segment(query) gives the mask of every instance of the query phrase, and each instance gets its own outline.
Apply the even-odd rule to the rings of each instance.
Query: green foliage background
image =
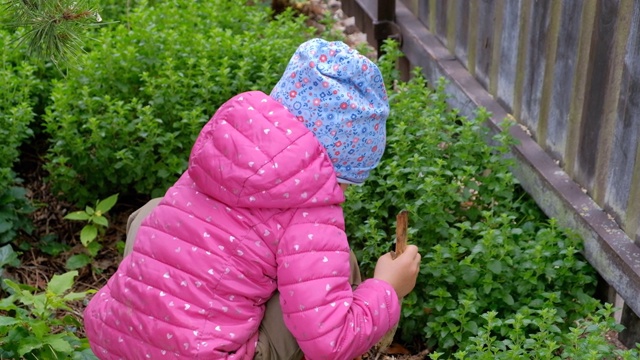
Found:
[[[397,81],[393,59],[400,55],[394,47],[387,47],[387,54],[380,64],[388,84],[395,84],[395,89],[390,92],[391,112],[387,125],[388,144],[381,163],[363,186],[350,187],[345,205],[345,213],[351,245],[355,249],[364,272],[371,276],[379,254],[391,250],[395,232],[395,216],[402,208],[409,211],[409,241],[421,249],[423,264],[415,290],[404,299],[400,329],[403,340],[424,342],[448,355],[472,345],[487,324],[486,313],[495,312],[494,317],[505,321],[492,327],[492,335],[502,340],[513,331],[513,319],[516,315],[537,321],[521,328],[524,337],[530,337],[544,329],[553,329],[543,340],[555,340],[577,320],[594,313],[598,303],[592,297],[596,280],[594,271],[579,253],[582,247],[580,238],[557,226],[543,214],[518,185],[509,168],[515,164],[506,157],[513,141],[506,131],[493,136],[492,147],[485,140],[492,138],[485,123],[489,115],[481,109],[475,118],[465,118],[447,107],[444,83],[437,84],[436,89],[428,88],[417,69],[409,82]]]
[[[99,28],[88,52],[68,73],[65,78],[55,82],[51,96],[52,102],[45,115],[46,131],[51,138],[47,167],[55,190],[64,193],[67,199],[83,204],[116,192],[161,195],[185,169],[193,140],[204,123],[209,119],[220,104],[239,92],[255,89],[270,92],[297,46],[312,36],[314,30],[305,26],[303,18],[286,13],[274,21],[264,7],[243,5],[223,0],[200,2],[177,0],[151,3],[142,1],[129,11],[123,12],[120,24]]]
[[[545,217],[518,185],[508,168],[513,165],[506,157],[511,140],[504,132],[492,138],[495,148],[484,143],[490,136],[483,123],[489,115],[481,110],[474,119],[463,118],[447,107],[442,83],[430,90],[416,70],[411,82],[398,81],[395,60],[399,53],[392,45],[380,65],[388,83],[392,111],[388,124],[388,146],[381,164],[364,186],[350,188],[344,208],[351,242],[366,275],[370,276],[378,256],[392,249],[395,215],[403,208],[410,212],[410,241],[420,247],[424,260],[416,290],[404,299],[400,335],[408,344],[415,340],[438,349],[431,357],[486,359],[536,358],[545,359],[591,354],[593,359],[610,358],[620,355],[601,339],[606,330],[619,330],[610,320],[611,308],[600,308],[592,297],[596,274],[580,255],[581,240]],[[315,35],[334,40],[333,33],[314,34],[301,17],[286,12],[274,21],[264,5],[247,6],[242,2],[220,0],[200,1],[179,0],[122,2],[105,0],[102,19],[117,22],[95,29],[83,54],[68,68],[60,69],[28,59],[23,45],[14,43],[22,30],[0,30],[0,135],[7,144],[0,148],[0,246],[12,241],[19,229],[30,230],[24,218],[30,208],[13,170],[24,142],[33,136],[47,140],[46,168],[52,189],[62,198],[82,206],[115,193],[159,196],[184,171],[193,139],[220,104],[238,92],[256,89],[269,93],[298,44]],[[13,290],[28,300],[20,302],[16,295],[3,301],[1,311],[18,311],[18,317],[1,319],[14,353],[38,351],[28,339],[48,336],[49,329],[70,325],[54,316],[40,316],[24,307],[31,297],[47,296]],[[65,338],[47,338],[51,347],[42,351],[80,354],[87,351],[86,339],[75,339],[76,328]],[[2,264],[17,264],[16,254],[1,246]],[[48,303],[41,306],[48,311],[58,309]]]

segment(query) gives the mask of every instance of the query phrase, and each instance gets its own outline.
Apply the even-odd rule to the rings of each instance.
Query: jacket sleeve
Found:
[[[398,298],[393,288],[386,282],[373,279],[366,280],[353,291],[349,282],[350,266],[349,262],[350,252],[345,232],[336,226],[316,223],[292,225],[287,229],[280,241],[277,257],[277,275],[280,298],[285,324],[297,340],[307,359],[352,359],[366,352],[381,339],[383,335],[399,321],[400,309]]]

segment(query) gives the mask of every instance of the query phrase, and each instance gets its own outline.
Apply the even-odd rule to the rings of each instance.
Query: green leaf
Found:
[[[3,279],[3,282],[13,290],[17,293],[20,293],[22,290],[19,284],[16,283],[8,279]]]
[[[91,219],[93,223],[104,227],[108,227],[108,221],[105,217],[101,216],[95,216]]]
[[[81,327],[82,325],[82,323],[75,318],[76,317],[69,315],[65,315],[62,320],[62,324],[69,326]],[[64,297],[64,300],[72,300],[67,298],[68,295]],[[77,293],[73,293],[71,294],[75,294]]]
[[[47,323],[47,322],[43,320],[38,320],[40,321],[33,321],[29,322],[29,325],[31,329],[31,331],[37,338],[41,338],[45,335],[49,333],[51,329]]]
[[[107,212],[116,204],[118,196],[118,194],[115,194],[99,202],[96,207],[96,210],[102,213],[103,214]]]
[[[0,327],[8,326],[18,324],[20,321],[12,317],[2,316],[0,316]]]
[[[502,264],[500,260],[494,260],[492,261],[491,261],[487,264],[487,268],[495,274],[500,274],[502,271]]]
[[[47,286],[47,290],[57,295],[60,295],[72,288],[74,282],[74,278],[78,275],[78,271],[70,271],[61,275],[54,275]]]
[[[87,214],[91,216],[92,215],[96,212],[95,211],[92,207],[88,206],[86,206],[85,211]]]
[[[62,219],[71,220],[85,221],[90,219],[90,215],[86,213],[88,212],[82,211],[77,211],[69,213]]]
[[[41,340],[31,336],[23,339],[20,339],[20,344],[18,348],[18,353],[20,356],[24,356],[24,355],[42,347],[44,344]]]
[[[93,353],[90,348],[86,348],[88,349],[85,349],[80,352],[77,351],[73,352],[72,357],[73,360],[98,360],[98,359]]]
[[[86,248],[89,254],[89,256],[93,258],[93,257],[97,256],[98,252],[102,249],[103,246],[97,241],[92,241],[94,242],[89,243]]]
[[[71,256],[67,261],[65,265],[66,269],[73,270],[82,268],[87,265],[91,263],[92,259],[88,255],[84,254],[78,254]]]
[[[64,296],[63,299],[65,301],[70,301],[81,300],[85,298],[86,298],[87,294],[85,293],[73,292]]]
[[[18,267],[20,264],[17,253],[15,252],[10,244],[0,247],[0,268],[9,265],[9,266]]]
[[[44,339],[45,343],[50,345],[55,351],[66,353],[69,353],[73,351],[73,347],[69,344],[69,342],[62,337],[65,334],[60,334],[56,335],[50,336]]]
[[[80,237],[82,243],[85,247],[96,238],[98,233],[98,229],[93,224],[89,224],[84,227],[83,228],[81,232]]]
[[[503,297],[503,301],[507,304],[511,306],[512,305],[514,305],[514,301],[513,296],[507,293]]]
[[[474,321],[469,321],[464,324],[464,329],[473,334],[477,334],[478,328],[478,326],[476,322]]]

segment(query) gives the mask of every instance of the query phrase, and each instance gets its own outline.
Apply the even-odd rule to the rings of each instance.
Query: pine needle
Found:
[[[8,0],[4,5],[10,21],[7,25],[15,27],[23,27],[27,29],[26,33],[16,40],[20,43],[27,42],[29,54],[45,59],[50,60],[56,64],[74,58],[83,51],[83,42],[81,36],[88,27],[99,25],[102,21],[97,9],[87,0]]]

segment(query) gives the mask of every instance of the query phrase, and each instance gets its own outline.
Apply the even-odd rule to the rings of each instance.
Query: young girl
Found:
[[[102,359],[300,359],[304,355],[308,359],[353,359],[375,345],[399,320],[399,300],[414,288],[421,258],[415,245],[393,261],[389,253],[379,258],[373,278],[351,287],[358,282],[357,267],[348,245],[341,206],[347,184],[361,184],[380,160],[385,147],[385,122],[388,115],[388,102],[381,74],[374,63],[342,43],[313,39],[299,46],[282,77],[269,96],[257,91],[239,94],[222,105],[200,133],[191,152],[188,169],[159,202],[150,203],[135,216],[130,231],[133,247],[105,287],[94,296],[85,312],[86,331],[94,353]]]

